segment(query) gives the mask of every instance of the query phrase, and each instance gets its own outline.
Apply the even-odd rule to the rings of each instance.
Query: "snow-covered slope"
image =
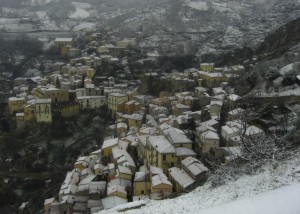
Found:
[[[198,213],[202,210],[205,210],[200,213],[224,213],[219,210],[236,211],[229,214],[242,213],[248,214],[248,212],[238,212],[241,210],[236,210],[238,206],[243,205],[247,208],[249,202],[254,203],[250,213],[273,213],[296,214],[296,213],[293,209],[289,210],[291,212],[269,212],[259,211],[262,204],[258,201],[265,200],[266,210],[270,210],[270,200],[274,199],[274,205],[282,205],[288,206],[297,205],[296,209],[300,212],[298,204],[276,203],[276,201],[281,200],[281,196],[286,197],[291,194],[289,198],[296,194],[300,193],[300,184],[296,184],[300,182],[300,152],[299,152],[283,161],[276,163],[269,163],[263,166],[257,173],[249,175],[243,175],[236,179],[232,179],[226,180],[224,185],[213,188],[210,181],[204,185],[187,194],[177,198],[160,201],[139,201],[137,205],[144,204],[146,205],[138,209],[127,210],[126,213],[163,213],[167,214],[182,213]],[[103,211],[99,213],[113,213],[118,211],[122,211],[126,208],[124,206]],[[285,186],[286,185],[294,185],[293,187],[272,192],[272,190]],[[132,207],[137,202],[133,202],[133,204],[127,204],[128,207]],[[265,192],[270,192],[256,197],[254,196]],[[283,210],[285,208],[281,206],[277,208]],[[288,201],[295,203],[296,199]],[[282,199],[285,203],[288,199]]]
[[[227,214],[254,214],[252,213],[261,214],[259,213],[268,214],[299,214],[300,210],[299,196],[300,192],[300,184],[294,184],[287,187],[282,187],[276,190],[271,191],[264,193],[259,194],[253,197],[243,199],[228,203],[228,204],[202,210],[195,213],[208,214],[214,214],[218,213]]]

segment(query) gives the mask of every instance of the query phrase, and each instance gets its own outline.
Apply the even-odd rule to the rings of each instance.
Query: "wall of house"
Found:
[[[149,181],[140,181],[138,182],[134,182],[134,196],[145,195],[149,195],[151,191],[151,182]]]
[[[108,99],[108,108],[113,111],[117,111],[117,107],[118,103],[122,102],[123,101],[128,101],[128,96],[124,95],[125,96],[110,96],[109,94]]]
[[[169,168],[175,166],[176,159],[175,158],[175,154],[162,154],[159,153],[158,156],[158,167],[162,168],[163,169],[165,173],[167,173]],[[165,155],[165,161],[164,159],[164,155]]]
[[[121,192],[115,191],[116,192],[111,192],[113,193],[106,195],[109,196],[117,196],[127,199],[127,194],[125,194]]]
[[[24,99],[22,98],[14,100],[9,99],[8,105],[10,113],[23,111],[25,102],[25,97]]]
[[[162,192],[171,193],[173,188],[173,187],[172,185],[164,184],[158,184],[160,185],[156,185],[154,188],[152,185],[151,189],[151,193],[157,193]]]
[[[41,122],[52,123],[52,117],[51,104],[49,103],[40,103],[36,104],[36,122]]]
[[[80,97],[76,98],[76,101],[81,105],[79,106],[83,109],[93,109],[100,108],[102,106],[106,105],[106,97],[104,96],[93,96],[91,97],[87,96],[85,97]]]
[[[202,153],[204,154],[208,154],[212,148],[214,151],[214,149],[219,147],[219,140],[205,139],[204,138],[204,142],[202,144]]]
[[[129,118],[128,121],[128,126],[131,127],[135,127],[140,128],[142,124],[142,120],[137,120]]]

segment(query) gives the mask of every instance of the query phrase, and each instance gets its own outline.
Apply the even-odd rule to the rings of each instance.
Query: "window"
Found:
[[[166,155],[163,155],[163,159],[165,162],[166,158]]]
[[[144,191],[142,189],[141,194],[144,194]]]
[[[171,162],[171,167],[174,167],[174,162]]]

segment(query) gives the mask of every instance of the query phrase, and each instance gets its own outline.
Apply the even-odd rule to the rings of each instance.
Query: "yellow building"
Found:
[[[50,86],[44,87],[41,86],[36,88],[33,91],[33,96],[39,99],[52,99],[50,100],[54,103],[66,102],[69,101],[69,95],[67,90],[55,88],[54,86]]]
[[[171,178],[171,179],[175,185],[175,188],[177,192],[184,191],[184,190],[188,190],[192,189],[193,185],[195,182],[195,181],[185,170],[177,168],[178,167],[173,167],[169,169],[169,174]]]
[[[168,179],[166,175],[162,173],[161,173],[151,177],[151,199],[162,199],[172,193],[173,189],[173,185],[172,184]]]
[[[140,128],[142,125],[143,116],[139,114],[131,114],[133,115],[129,115],[128,118],[128,124],[129,128],[131,127],[135,127]]]
[[[100,54],[104,54],[109,52],[111,50],[109,49],[115,48],[115,46],[111,44],[106,44],[98,47],[98,51]]]
[[[160,136],[150,136],[146,138],[147,146],[149,149],[147,152],[147,160],[148,164],[162,168],[166,173],[168,169],[168,168],[176,166],[175,165],[175,147],[162,135],[158,135]]]
[[[115,148],[113,147],[118,146],[118,140],[119,142],[118,138],[116,138],[112,139],[104,140],[103,145],[102,143],[102,148],[101,148],[103,152],[103,156],[105,157],[109,157],[112,153],[112,148]]]
[[[74,42],[73,38],[56,38],[54,42],[55,42],[55,45],[59,47],[63,46],[68,45],[72,46]]]
[[[118,122],[116,126],[117,130],[117,135],[120,136],[121,136],[123,133],[124,137],[127,132],[127,129],[128,127],[126,123],[120,122],[119,124]]]
[[[213,72],[214,70],[214,68],[215,64],[213,63],[201,63],[200,66],[200,70],[202,71]]]
[[[49,213],[49,210],[52,203],[55,202],[55,198],[49,198],[45,200],[44,203],[44,212],[47,214]]]
[[[74,165],[74,169],[77,169],[82,170],[88,167],[89,166],[90,158],[86,156],[81,156],[83,157],[79,157],[75,163]]]
[[[134,187],[134,196],[147,195],[149,195],[151,192],[151,184],[149,172],[136,172],[135,175],[133,187]]]
[[[138,151],[138,155],[140,159],[145,159],[145,162],[147,162],[147,137],[149,136],[145,135],[137,135],[137,139],[138,143],[137,145]]]
[[[95,76],[96,72],[95,69],[90,68],[86,70],[86,78],[87,76],[90,80],[91,79]]]
[[[59,111],[62,117],[69,117],[79,114],[80,109],[80,105],[77,103],[66,103],[68,104],[60,105],[59,107]]]
[[[208,72],[200,71],[200,75],[202,79],[202,82],[203,86],[210,88],[216,87],[221,86],[219,85],[223,82],[225,82],[229,79],[228,78],[227,76],[222,74],[223,73],[215,72]]]
[[[134,107],[135,101],[133,100],[131,100],[125,103],[125,108],[124,106],[125,110],[125,113],[128,114],[133,114],[134,112]]]
[[[35,112],[36,110],[35,103],[34,103],[31,101],[30,101],[26,104],[25,104],[24,108],[25,120],[30,121],[34,120],[35,118]]]
[[[108,186],[107,191],[107,196],[118,196],[126,199],[127,197],[127,193],[125,189],[126,188],[120,185],[114,185],[112,186]]]
[[[20,112],[24,110],[24,106],[25,102],[26,102],[24,97],[16,98],[18,97],[10,97],[8,101],[8,105],[10,113],[16,112]]]
[[[136,43],[136,39],[132,38],[134,39],[125,39],[117,42],[116,45],[117,47],[122,48],[127,48]]]
[[[117,110],[117,107],[120,102],[125,101],[127,102],[128,100],[128,95],[123,94],[119,93],[112,93],[108,95],[108,106],[109,110],[111,110],[114,114]]]
[[[52,119],[51,104],[51,99],[37,99],[36,102],[36,111],[35,109],[36,115],[36,120],[38,123],[41,122],[52,123]]]
[[[132,175],[132,174],[131,170],[127,167],[121,166],[119,164],[117,171],[117,177],[118,177],[122,179],[129,180],[131,181]]]
[[[136,91],[128,91],[125,93],[128,97],[128,100],[132,100],[134,97],[138,95],[138,92]]]
[[[209,130],[200,134],[200,146],[202,154],[209,154],[209,153],[214,151],[217,148],[219,148],[219,137],[217,133],[210,130]]]
[[[94,171],[95,175],[104,175],[104,172],[105,166],[99,163],[100,164],[95,164],[94,167]]]
[[[178,147],[184,147],[190,149],[192,149],[192,145],[193,143],[186,135],[183,131],[178,129],[173,128],[167,129],[169,130],[164,131],[164,133],[167,138],[172,145],[177,148]]]

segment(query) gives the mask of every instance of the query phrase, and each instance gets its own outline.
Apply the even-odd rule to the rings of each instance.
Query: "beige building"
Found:
[[[84,109],[93,109],[100,108],[100,107],[105,105],[106,103],[106,97],[104,96],[83,96],[81,97],[77,97],[76,100],[80,105],[81,108]]]
[[[33,96],[39,99],[52,99],[50,100],[54,103],[66,102],[69,101],[69,95],[67,90],[60,89],[53,87],[55,86],[49,85],[51,86],[41,87],[43,86],[38,87],[33,90]]]
[[[141,171],[143,172],[137,172],[135,173],[134,184],[133,183],[134,189],[134,196],[147,195],[149,195],[151,192],[151,185],[149,172]]]
[[[41,122],[52,123],[52,119],[51,104],[51,99],[37,99],[36,102],[36,120],[37,122]]]
[[[10,113],[16,112],[20,112],[24,109],[24,105],[26,101],[25,102],[25,97],[19,97],[21,98],[14,97],[10,97],[8,101],[8,105]]]
[[[117,107],[120,102],[125,101],[127,102],[128,100],[128,95],[123,94],[119,93],[112,93],[108,95],[108,107],[110,111],[114,114],[117,110]]]
[[[214,68],[215,64],[213,63],[201,63],[200,66],[200,70],[202,71],[213,72],[214,70]]]
[[[208,154],[213,151],[217,148],[219,148],[219,137],[217,133],[210,130],[207,130],[200,135],[201,151],[204,154]]]
[[[20,129],[24,128],[26,126],[27,122],[25,118],[25,114],[23,113],[16,113],[16,116],[17,128]]]

